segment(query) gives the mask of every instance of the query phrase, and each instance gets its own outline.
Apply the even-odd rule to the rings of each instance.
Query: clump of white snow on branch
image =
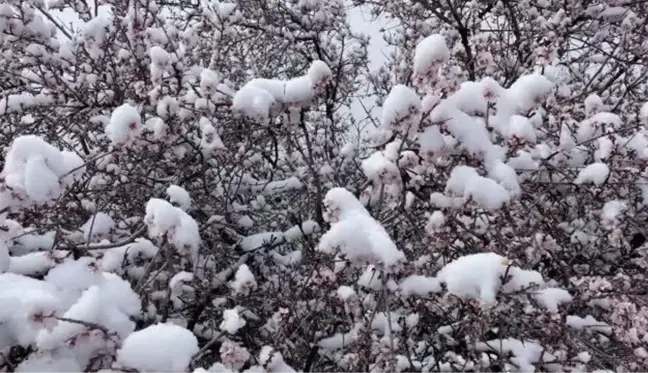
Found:
[[[140,135],[143,129],[141,117],[137,109],[129,104],[123,104],[113,111],[109,122],[105,129],[107,136],[115,146],[130,146]]]
[[[232,103],[232,109],[249,117],[265,123],[273,116],[277,115],[283,108],[309,106],[314,99],[323,92],[323,88],[333,76],[332,71],[323,61],[315,60],[311,65],[306,75],[288,80],[270,79],[257,78],[252,80],[243,86],[234,96]]]
[[[466,200],[472,200],[480,207],[491,210],[502,208],[507,203],[511,201],[511,196],[508,190],[494,180],[480,175],[474,168],[466,166],[457,166],[452,171],[446,185],[446,193],[452,196],[462,197]],[[511,183],[511,188],[515,188],[515,184]],[[501,175],[495,174],[495,176],[500,176]],[[514,177],[511,181],[515,181]]]
[[[191,198],[189,193],[183,188],[177,185],[171,185],[167,188],[166,192],[170,202],[176,205],[184,211],[186,211],[190,208],[191,204]]]
[[[575,184],[582,184],[591,183],[598,186],[603,184],[608,178],[610,173],[610,168],[604,163],[598,162],[589,165],[582,169],[579,173],[577,177],[574,181]]]
[[[448,48],[444,37],[438,34],[433,34],[421,40],[417,45],[414,52],[413,67],[414,79],[422,79],[426,77],[431,78],[436,74],[442,63],[446,62],[450,56],[450,52]]]
[[[195,262],[201,241],[199,229],[198,225],[193,218],[180,208],[174,206],[165,200],[153,198],[146,204],[146,214],[144,220],[147,225],[150,236],[161,239],[167,239],[170,244],[182,255],[188,255],[191,260]]]
[[[125,368],[135,369],[141,372],[183,372],[188,368],[192,357],[199,351],[197,339],[192,332],[178,325],[161,323],[147,327],[128,336],[117,353],[117,364]]]
[[[549,287],[539,272],[522,269],[512,265],[509,259],[494,253],[479,253],[460,257],[447,264],[437,273],[436,277],[429,277],[418,275],[411,275],[402,280],[398,286],[404,296],[426,296],[432,293],[441,293],[443,284],[449,293],[464,299],[476,299],[486,304],[494,304],[498,292],[509,293],[520,291],[528,291],[542,307],[552,312],[556,312],[560,304],[570,302],[572,298],[566,290]]]
[[[40,204],[59,197],[65,187],[69,186],[85,172],[84,162],[77,154],[69,151],[60,151],[37,136],[27,135],[16,138],[12,143],[7,153],[3,170],[1,175],[3,184],[0,188],[0,207],[14,206],[19,207],[25,207],[33,203]]]
[[[411,89],[404,85],[395,85],[383,103],[381,125],[388,129],[395,130],[405,133],[415,133],[418,129],[419,123],[421,120],[421,101],[419,96]]]
[[[358,264],[368,262],[379,265],[388,270],[402,263],[405,259],[404,253],[398,249],[382,225],[372,217],[356,197],[344,188],[333,188],[326,194],[324,201],[327,211],[326,218],[331,224],[331,229],[321,237],[317,250],[334,255],[339,251],[351,261]]]
[[[281,352],[269,346],[264,346],[261,350],[259,357],[259,362],[261,366],[265,367],[267,371],[275,372],[290,373],[295,372],[295,370],[285,362]]]

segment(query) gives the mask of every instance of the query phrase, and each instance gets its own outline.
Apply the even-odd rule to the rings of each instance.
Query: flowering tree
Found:
[[[243,0],[231,3],[190,0],[54,0],[8,0],[0,5],[0,138],[5,147],[0,183],[0,369],[5,371],[228,372],[357,371],[638,371],[648,368],[648,259],[643,231],[648,193],[648,115],[645,60],[648,10],[642,1],[374,1],[370,2]],[[379,35],[365,36],[348,14],[366,9],[390,25]],[[384,57],[370,55],[370,44],[383,37],[389,47]],[[71,14],[79,20],[69,25],[65,18]],[[373,98],[379,108],[366,107]]]

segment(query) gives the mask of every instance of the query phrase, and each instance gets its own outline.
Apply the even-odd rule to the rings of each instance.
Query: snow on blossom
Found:
[[[80,372],[84,369],[79,365],[75,359],[68,357],[45,353],[46,354],[33,355],[23,361],[15,368],[15,372],[25,373],[32,372],[43,372],[41,373],[49,372],[53,373],[58,372]]]
[[[386,128],[403,132],[413,133],[417,131],[421,117],[421,100],[414,90],[404,85],[399,84],[394,86],[385,100],[382,109],[381,125]]]
[[[113,219],[107,214],[103,212],[98,212],[90,217],[83,225],[81,228],[85,240],[90,241],[95,238],[107,238],[110,232],[114,229],[115,223]]]
[[[320,251],[331,254],[336,253],[338,249],[351,261],[359,264],[367,261],[382,265],[386,268],[394,266],[405,260],[404,253],[397,248],[382,225],[370,216],[368,212],[350,192],[342,188],[332,188],[324,198],[328,211],[328,216],[333,218],[330,230],[323,235],[317,248]]]
[[[43,352],[64,350],[73,356],[80,365],[86,366],[91,358],[100,351],[115,349],[119,342],[128,336],[135,328],[135,324],[130,318],[140,312],[140,302],[137,295],[132,290],[129,283],[115,275],[105,274],[101,283],[92,286],[85,290],[78,300],[62,315],[64,319],[78,320],[82,323],[61,320],[53,328],[41,330],[36,339],[36,346]],[[99,325],[105,329],[92,328],[88,329],[84,322]]]
[[[460,297],[464,297],[480,299],[489,303],[494,302],[497,292],[501,285],[501,276],[506,267],[506,258],[493,253],[480,253],[461,257],[447,264],[441,269],[437,275],[439,281],[446,284],[449,292]]]
[[[543,307],[551,312],[558,312],[558,305],[571,302],[573,298],[568,291],[560,288],[546,288],[533,292],[534,299]]]
[[[514,137],[525,141],[530,144],[534,144],[537,138],[536,135],[535,130],[531,122],[527,117],[519,115],[513,115],[509,120],[506,136],[510,139]]]
[[[177,185],[171,185],[167,188],[166,193],[171,203],[176,205],[184,211],[186,211],[190,208],[191,204],[191,198],[188,192],[183,188]]]
[[[545,98],[549,95],[554,86],[554,84],[538,72],[527,75],[520,76],[506,91],[506,100],[513,104],[514,111],[510,114],[521,113],[530,109],[531,109],[539,104]]]
[[[151,236],[159,238],[166,237],[175,248],[183,255],[189,255],[192,260],[196,259],[197,253],[201,240],[199,232],[199,228],[195,220],[183,210],[170,204],[169,202],[161,199],[151,198],[146,205],[146,214],[144,219]]]
[[[237,91],[232,101],[232,109],[251,118],[267,123],[271,116],[278,114],[278,110],[284,105],[289,106],[308,106],[316,96],[318,90],[326,81],[332,77],[332,72],[323,61],[316,60],[312,63],[307,75],[300,77],[296,77],[287,81],[276,79],[267,79],[259,78],[251,80]]]
[[[143,126],[140,115],[137,109],[129,104],[124,104],[113,110],[109,123],[105,129],[106,133],[113,144],[119,146],[123,145],[128,147],[139,136],[143,129]]]
[[[577,177],[574,181],[575,184],[579,184],[592,183],[598,186],[604,183],[607,179],[610,173],[609,167],[605,163],[597,162],[587,166],[580,171]]]
[[[596,94],[589,94],[584,101],[586,115],[591,116],[603,110],[604,106],[603,102],[600,96]]]
[[[519,340],[515,338],[507,338],[505,339],[493,340],[485,342],[479,342],[475,344],[475,348],[479,351],[494,351],[500,354],[512,354],[511,362],[515,364],[520,371],[529,372],[535,371],[534,363],[546,363],[555,361],[557,358],[547,351],[538,342],[527,340]]]
[[[435,156],[439,157],[444,149],[445,151],[446,145],[445,138],[441,132],[439,126],[435,125],[431,125],[433,126],[426,127],[424,131],[418,135],[418,139],[420,146],[421,153],[428,158],[432,158]]]
[[[12,143],[6,155],[5,163],[2,173],[6,185],[19,193],[24,194],[31,202],[40,203],[57,198],[62,192],[63,187],[68,186],[85,171],[81,158],[74,153],[60,151],[37,136],[31,135],[18,136]],[[10,203],[14,198],[7,196],[1,199],[3,205]]]
[[[108,272],[121,273],[124,269],[121,267],[127,267],[134,264],[139,259],[151,259],[157,254],[159,249],[150,241],[144,238],[138,238],[132,243],[109,249],[104,252],[99,265],[102,271]]]
[[[478,299],[488,304],[494,303],[498,292],[506,293],[527,290],[540,305],[551,312],[555,312],[559,304],[568,303],[572,300],[571,294],[562,289],[548,287],[542,276],[538,271],[526,270],[511,265],[508,259],[494,253],[479,253],[460,257],[445,265],[437,274],[436,278],[430,278],[423,281],[416,278],[421,284],[421,289],[427,290],[424,286],[428,286],[432,290],[437,290],[435,283],[445,283],[448,292],[462,298]],[[507,275],[506,282],[502,283],[503,276]],[[412,282],[410,286],[416,284]]]
[[[613,223],[617,221],[617,217],[627,210],[629,204],[625,201],[619,200],[613,200],[605,203],[601,211],[601,218],[602,222],[609,224]]]
[[[200,146],[203,151],[208,154],[213,152],[225,150],[225,146],[217,132],[215,127],[210,123],[206,121],[201,121],[201,131],[202,135],[201,139]]]
[[[8,248],[5,242],[1,240],[0,241],[0,274],[6,272],[10,269],[11,265],[11,259]]]
[[[460,110],[451,100],[445,100],[435,107],[430,114],[430,119],[436,123],[441,123],[460,144],[464,149],[471,153],[484,156],[492,150],[493,145],[490,139],[490,135],[484,123]]]
[[[171,278],[169,282],[169,288],[171,291],[171,296],[174,297],[180,296],[182,294],[187,291],[193,291],[193,287],[190,285],[194,280],[194,274],[190,272],[184,271],[180,271]]]
[[[234,280],[230,282],[230,286],[233,290],[235,294],[247,295],[258,287],[254,275],[246,264],[242,264],[237,270],[235,274]]]
[[[452,195],[471,199],[480,206],[486,209],[498,209],[511,200],[511,195],[504,187],[493,180],[479,175],[474,168],[466,166],[456,166],[452,171],[446,185],[446,192]],[[515,188],[515,184],[512,181],[510,171],[504,172],[505,168],[500,167],[501,173],[496,168],[495,175],[507,182],[511,188]]]
[[[220,325],[219,328],[224,331],[230,334],[235,334],[240,328],[244,327],[246,323],[245,318],[244,320],[236,309],[227,309],[223,311],[223,320]]]
[[[362,161],[362,169],[365,175],[370,179],[380,184],[390,184],[399,181],[401,177],[399,167],[382,152],[376,152]]]
[[[568,315],[565,324],[570,327],[576,329],[581,330],[585,330],[591,332],[597,332],[602,333],[609,336],[612,332],[612,327],[607,324],[603,322],[600,322],[590,315],[583,318],[575,315]]]
[[[399,286],[403,295],[408,296],[415,295],[419,296],[423,296],[427,295],[431,293],[436,293],[441,292],[442,288],[438,279],[433,277],[429,277],[418,275],[412,275],[402,280]]]
[[[317,345],[322,348],[328,350],[338,350],[352,345],[356,342],[359,337],[359,331],[361,330],[362,324],[356,324],[349,332],[341,333],[335,333],[334,335],[322,339],[317,342]]]
[[[188,368],[191,358],[199,351],[197,339],[192,332],[180,326],[168,323],[159,323],[133,333],[125,339],[122,346],[117,352],[117,364],[129,368],[144,372],[179,372],[184,371]]]
[[[342,300],[344,301],[352,299],[356,297],[357,297],[357,295],[354,289],[348,286],[343,285],[338,288],[337,293],[338,297]]]
[[[435,67],[448,60],[450,56],[450,52],[446,44],[445,38],[438,34],[433,34],[419,41],[414,51],[413,68],[415,74],[422,76],[431,72]]]
[[[260,352],[259,357],[259,363],[269,371],[287,373],[291,373],[296,371],[285,362],[281,353],[277,350],[269,346],[263,346]]]

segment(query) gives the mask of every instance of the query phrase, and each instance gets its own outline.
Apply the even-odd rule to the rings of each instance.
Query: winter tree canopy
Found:
[[[0,360],[0,371],[33,372],[401,372],[510,371],[620,372],[648,370],[648,109],[648,2],[624,0],[235,0],[3,0],[0,4]]]

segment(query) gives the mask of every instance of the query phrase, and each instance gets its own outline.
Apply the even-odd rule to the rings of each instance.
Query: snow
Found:
[[[469,152],[474,154],[481,155],[487,154],[491,149],[493,145],[490,139],[490,135],[484,123],[460,110],[450,99],[442,102],[434,108],[430,114],[430,119],[436,123],[442,123],[452,136],[457,139],[463,148]]]
[[[575,329],[603,333],[601,334],[610,335],[612,332],[612,327],[605,323],[597,321],[593,316],[587,315],[584,319],[578,316],[572,315],[568,315],[565,324],[570,327]]]
[[[324,62],[320,60],[314,60],[309,68],[307,75],[311,82],[316,84],[320,84],[325,81],[332,78],[333,74],[331,70],[328,65]]]
[[[188,368],[191,358],[199,351],[197,339],[191,331],[176,325],[167,323],[158,323],[131,334],[125,339],[122,346],[117,353],[117,363],[125,367],[145,372],[179,372],[184,371]]]
[[[602,101],[601,97],[595,94],[591,94],[586,97],[586,98],[584,102],[585,107],[586,115],[591,116],[604,109],[603,101]]]
[[[425,296],[431,293],[437,293],[442,291],[441,286],[439,281],[437,278],[418,275],[411,275],[402,280],[399,286],[403,295],[406,296]]]
[[[381,152],[375,152],[370,156],[364,160],[363,160],[361,165],[364,174],[370,179],[379,184],[390,184],[401,179],[400,171],[397,165],[388,158]]]
[[[278,114],[282,106],[308,106],[317,94],[320,87],[332,77],[331,69],[322,61],[317,60],[312,62],[307,75],[287,80],[257,78],[248,82],[235,93],[232,102],[232,110],[265,124],[274,116]]]
[[[498,160],[496,160],[488,166],[488,177],[496,181],[501,185],[509,192],[511,197],[521,195],[521,188],[518,181],[518,176],[514,169],[510,166]]]
[[[418,135],[418,139],[420,146],[421,153],[427,157],[430,158],[441,155],[446,145],[444,137],[440,130],[439,126],[433,125],[426,128],[423,132]]]
[[[166,191],[168,197],[171,203],[176,205],[184,211],[190,210],[191,202],[191,198],[188,192],[183,188],[177,185],[170,185]]]
[[[377,291],[381,290],[383,288],[382,277],[380,271],[373,265],[368,265],[362,274],[359,278],[357,282],[358,285],[366,289]]]
[[[421,101],[416,92],[404,85],[400,84],[393,87],[384,102],[382,110],[381,125],[386,128],[403,132],[415,132],[418,128],[421,117]]]
[[[381,265],[387,268],[393,267],[405,260],[404,253],[397,248],[382,225],[371,217],[367,211],[355,197],[344,188],[333,188],[326,195],[324,201],[328,211],[327,218],[332,223],[330,230],[321,237],[317,250],[334,255],[338,249],[350,260],[355,263],[360,264],[368,262]]]
[[[115,109],[112,113],[109,124],[106,126],[105,130],[108,137],[115,146],[128,146],[132,144],[137,137],[141,134],[143,127],[140,115],[137,109],[129,104],[123,104]]]
[[[221,81],[221,78],[217,72],[206,68],[201,71],[200,76],[200,90],[203,92],[214,92],[218,87]]]
[[[460,196],[466,199],[471,199],[481,207],[490,210],[498,209],[511,200],[511,195],[504,187],[492,179],[480,176],[474,168],[466,166],[456,166],[451,172],[446,185],[446,192],[453,196]],[[494,170],[497,177],[507,182],[510,188],[516,190],[514,180],[510,170],[503,164]]]
[[[437,275],[438,280],[447,285],[448,292],[463,298],[471,298],[480,299],[487,303],[491,303],[495,301],[496,294],[501,284],[500,276],[503,274],[506,268],[506,258],[493,253],[480,253],[461,257],[447,264],[441,269]]]
[[[319,346],[325,349],[330,350],[336,350],[344,348],[349,346],[353,344],[357,340],[359,336],[359,332],[362,324],[356,324],[349,332],[343,333],[337,333],[329,337],[321,339],[317,344]]]
[[[72,260],[68,259],[53,267],[44,278],[45,281],[56,286],[59,290],[59,294],[62,298],[71,300],[76,299],[87,289],[92,286],[99,285],[103,280],[102,275],[98,270],[97,263],[93,258],[87,257],[83,257],[77,260]]]
[[[172,297],[181,295],[184,291],[192,289],[190,285],[194,280],[194,274],[190,272],[184,271],[180,271],[173,276],[169,282],[169,288],[171,292]]]
[[[183,210],[170,204],[169,202],[161,199],[151,198],[146,205],[146,214],[144,220],[147,225],[149,233],[152,237],[166,237],[170,242],[178,251],[181,255],[189,255],[192,260],[197,259],[197,252],[201,242],[198,225],[196,221]]]
[[[133,243],[111,249],[105,250],[100,261],[100,267],[102,271],[120,273],[123,271],[122,266],[127,265],[132,265],[137,258],[151,259],[158,253],[158,248],[149,240],[142,238],[137,238]]]
[[[17,255],[12,256],[9,265],[8,272],[9,272],[21,275],[32,276],[44,273],[55,265],[54,257],[57,257],[56,253],[52,253],[43,251],[30,253],[24,255],[16,256]],[[67,252],[64,252],[60,257],[66,256]]]
[[[267,371],[286,373],[292,373],[296,371],[293,368],[286,364],[281,353],[273,348],[269,346],[263,346],[260,352],[259,357],[259,362],[262,366],[267,367]]]
[[[246,322],[239,314],[236,309],[227,309],[223,311],[223,320],[220,325],[219,328],[224,331],[230,334],[235,334],[241,328],[245,326]]]
[[[44,202],[55,198],[60,194],[59,179],[56,174],[49,169],[43,156],[35,156],[27,160],[25,167],[24,185],[28,196],[30,199],[36,202]]]
[[[612,224],[617,221],[617,217],[621,215],[625,211],[628,209],[628,204],[626,201],[618,200],[613,200],[605,203],[601,211],[601,219],[604,224]]]
[[[551,312],[558,312],[558,305],[571,302],[573,298],[566,290],[558,288],[546,288],[534,292],[534,299],[542,306]]]
[[[444,226],[446,222],[446,220],[445,216],[443,212],[439,210],[437,210],[432,213],[428,219],[428,221],[426,227],[436,229],[438,229]]]
[[[509,138],[515,137],[519,139],[525,140],[528,144],[534,144],[537,139],[534,128],[530,120],[526,117],[519,115],[513,115],[509,120],[507,134]]]
[[[70,372],[79,372],[83,371],[80,365],[72,358],[61,356],[56,356],[52,354],[41,354],[39,355],[32,355],[27,359],[22,362],[16,367],[15,372],[25,373],[30,372],[30,373],[37,372],[47,373]]]
[[[96,238],[107,238],[109,234],[115,227],[115,223],[111,217],[107,214],[103,212],[99,212],[92,216],[86,221],[81,228],[85,240],[90,241]]]
[[[358,296],[357,295],[354,289],[348,286],[343,285],[338,288],[337,293],[338,296],[341,300],[345,301],[356,298]]]
[[[200,146],[204,151],[206,153],[211,153],[223,150],[227,149],[226,148],[215,128],[209,122],[203,121],[201,124],[201,130],[202,136]]]
[[[640,109],[639,116],[642,120],[645,127],[648,123],[648,102],[647,102],[643,104],[642,105]]]
[[[151,59],[151,63],[155,65],[162,66],[168,65],[171,61],[171,54],[159,46],[154,46],[149,49],[149,55]]]
[[[37,136],[31,135],[25,135],[15,138],[6,154],[5,164],[2,172],[4,176],[6,185],[15,190],[19,195],[24,194],[31,202],[42,203],[59,197],[64,187],[68,186],[80,176],[86,170],[82,167],[77,169],[84,162],[74,153],[60,151]],[[15,198],[8,195],[2,199],[2,207],[16,203]]]
[[[246,264],[242,264],[236,271],[234,281],[230,282],[230,286],[233,290],[235,294],[239,294],[246,295],[251,291],[257,289],[257,284],[254,275]]]
[[[285,242],[284,241],[284,236],[283,232],[264,232],[244,237],[239,243],[239,246],[245,251],[252,251],[257,250],[266,246]]]
[[[609,175],[610,171],[608,166],[605,163],[597,162],[587,166],[580,171],[577,177],[573,183],[578,184],[592,183],[598,186],[604,183],[607,179]]]
[[[308,220],[299,225],[296,225],[283,232],[283,236],[286,242],[292,242],[306,235],[310,235],[314,233],[319,231],[320,228],[316,221]]]
[[[520,340],[513,338],[505,338],[507,339],[492,340],[485,342],[479,342],[475,344],[475,348],[479,351],[494,351],[501,355],[505,355],[510,353],[514,356],[510,359],[522,372],[532,372],[536,370],[532,363],[543,363],[555,361],[556,359],[552,354],[547,351],[537,342],[525,340]]]
[[[414,73],[421,76],[429,73],[437,66],[441,63],[446,62],[451,56],[444,37],[438,34],[434,34],[425,38],[418,43],[415,49],[413,64]]]
[[[518,78],[506,91],[506,99],[513,104],[514,112],[522,113],[533,108],[547,96],[554,87],[554,84],[541,74],[536,72],[528,75],[524,75]]]
[[[48,283],[25,276],[8,273],[0,274],[0,299],[3,306],[0,312],[0,335],[8,337],[10,344],[16,343],[26,345],[31,344],[41,328],[55,324],[53,316],[57,314],[60,315],[65,305],[60,302],[58,289]],[[41,324],[32,322],[34,315],[42,315],[46,317]],[[5,338],[0,338],[0,348],[7,347]]]
[[[90,329],[81,323],[68,321],[59,321],[53,328],[41,330],[36,339],[36,347],[43,352],[64,351],[73,355],[80,365],[86,366],[91,358],[102,350],[114,348],[116,342],[125,338],[135,329],[135,323],[129,319],[140,312],[140,303],[138,297],[131,289],[129,283],[114,275],[105,274],[98,285],[94,285],[85,290],[78,300],[63,314],[63,318],[96,324],[105,329],[110,335],[105,335],[102,330],[94,328]]]

